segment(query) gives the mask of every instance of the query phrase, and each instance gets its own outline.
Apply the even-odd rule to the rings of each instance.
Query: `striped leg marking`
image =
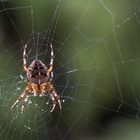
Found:
[[[58,102],[60,109],[62,109],[60,98],[58,96],[54,90],[53,93],[53,94],[55,98]]]
[[[18,101],[19,103],[24,96],[25,96],[26,92],[23,92],[18,98],[15,103],[11,106],[11,110],[17,103],[18,105]]]
[[[53,72],[51,72],[50,75],[50,82],[52,82],[53,78]]]
[[[23,113],[25,105],[27,102],[29,98],[29,95],[26,95],[21,108],[21,113]]]
[[[24,48],[23,55],[23,66],[25,71],[27,71],[28,68],[27,67],[26,57],[26,53],[27,43]]]
[[[54,89],[51,93],[51,96],[50,94],[53,104],[53,106],[50,112],[53,112],[54,108],[55,110],[56,104],[56,100],[58,102],[60,109],[62,109],[61,102],[58,96],[55,91]]]
[[[50,94],[53,104],[53,106],[50,112],[53,112],[54,108],[55,110],[56,105],[56,101],[52,93],[51,96]]]
[[[32,93],[32,88],[30,86],[28,82],[28,85],[26,87],[23,93],[18,98],[15,103],[10,107],[13,108],[16,104],[18,104],[18,102],[20,102],[22,98],[24,98],[24,101],[23,100],[22,107],[21,107],[21,113],[23,113],[24,110],[24,107],[26,103],[28,101],[28,98],[29,98],[29,93]],[[24,97],[25,97],[25,98]]]
[[[48,72],[51,72],[53,70],[53,66],[54,56],[53,47],[51,43],[50,45],[51,51],[51,55],[50,68],[49,67]]]

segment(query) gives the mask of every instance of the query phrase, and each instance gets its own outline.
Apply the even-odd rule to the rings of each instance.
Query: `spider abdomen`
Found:
[[[34,60],[29,67],[29,69],[27,73],[27,76],[30,82],[37,84],[41,84],[47,82],[49,78],[49,75],[47,73],[47,68],[44,63],[39,60]]]

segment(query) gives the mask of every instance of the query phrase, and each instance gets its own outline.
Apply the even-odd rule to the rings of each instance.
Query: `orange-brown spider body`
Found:
[[[53,112],[54,108],[55,110],[56,102],[60,103],[59,104],[60,109],[62,108],[61,106],[61,102],[51,82],[53,78],[53,62],[54,56],[53,49],[52,45],[50,45],[51,49],[51,55],[50,68],[48,69],[45,64],[42,61],[38,60],[34,60],[27,68],[26,55],[26,50],[27,46],[26,44],[23,53],[23,66],[27,76],[28,82],[24,91],[18,98],[14,104],[13,104],[11,108],[12,108],[24,97],[25,97],[23,102],[22,105],[21,109],[21,113],[23,113],[25,105],[27,102],[29,98],[29,95],[33,94],[35,96],[40,95],[38,96],[42,96],[47,92],[49,92],[53,103],[53,106],[50,112]]]

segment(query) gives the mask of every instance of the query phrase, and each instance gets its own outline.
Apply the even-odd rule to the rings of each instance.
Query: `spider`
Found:
[[[52,44],[50,44],[51,52],[51,59],[49,69],[47,67],[42,61],[38,60],[33,60],[29,67],[27,65],[26,57],[26,53],[27,43],[24,48],[23,55],[23,67],[26,73],[27,77],[27,84],[24,91],[23,92],[14,103],[11,107],[12,108],[20,102],[23,97],[24,99],[21,109],[21,113],[25,112],[24,111],[25,104],[28,102],[29,96],[33,94],[35,96],[40,95],[38,96],[42,96],[48,91],[50,94],[51,99],[53,103],[53,106],[51,110],[50,109],[50,113],[51,111],[52,113],[56,106],[57,101],[61,110],[61,108],[62,108],[60,99],[59,98],[52,84],[51,84],[53,77],[53,69],[54,55],[53,48]]]

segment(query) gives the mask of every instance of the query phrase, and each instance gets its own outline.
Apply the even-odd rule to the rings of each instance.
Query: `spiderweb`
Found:
[[[22,140],[26,139],[43,140],[85,140],[89,139],[102,140],[121,140],[119,139],[135,140],[140,139],[139,113],[140,109],[139,93],[140,89],[139,67],[140,58],[139,49],[140,41],[139,43],[140,9],[140,2],[137,0],[114,1],[106,0],[70,0],[56,0],[52,1],[48,0],[32,0],[28,1],[24,0],[19,1],[1,0],[0,5],[0,66],[1,64],[0,73],[0,140]],[[24,45],[28,43],[27,54],[28,65],[37,58],[44,62],[48,67],[50,60],[50,41],[53,45],[55,57],[54,64],[54,73],[53,84],[62,102],[62,110],[60,110],[58,104],[53,113],[50,113],[52,102],[48,93],[42,97],[38,97],[30,96],[28,103],[26,104],[24,114],[20,114],[21,102],[15,108],[11,109],[11,105],[16,101],[18,97],[23,91],[26,85],[27,80],[25,72],[23,71],[22,56]]]

